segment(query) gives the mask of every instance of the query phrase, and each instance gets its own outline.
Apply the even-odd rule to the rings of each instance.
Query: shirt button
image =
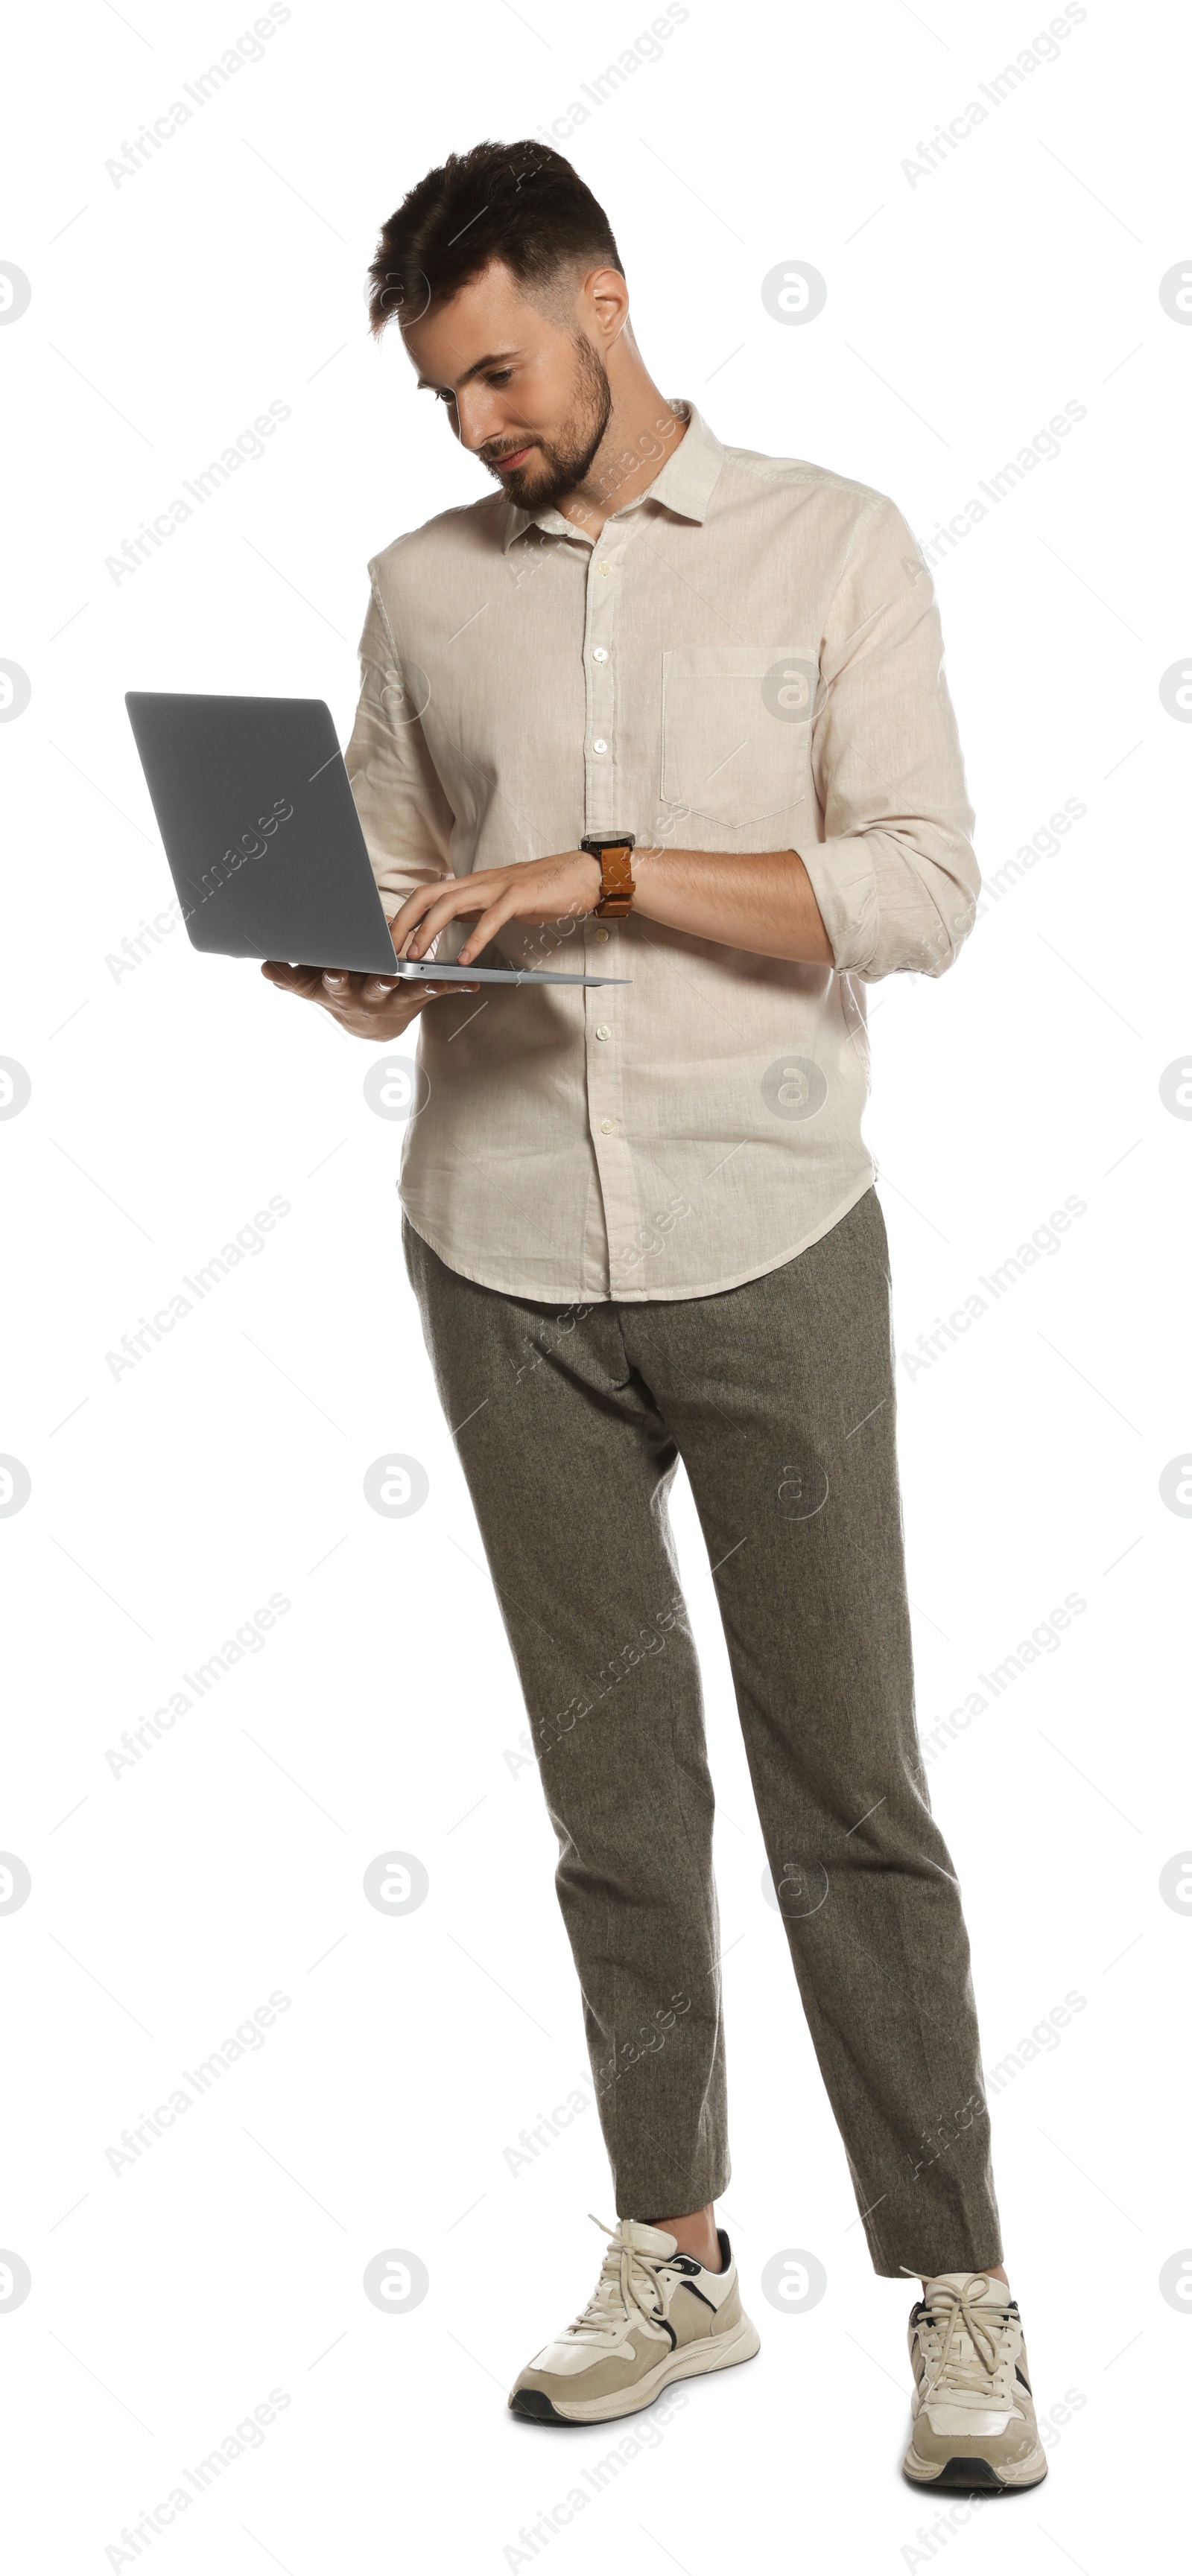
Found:
[[[608,657],[608,652],[606,648],[598,646],[594,648],[592,658],[598,663],[603,663],[607,661]]]
[[[595,738],[593,745],[593,749],[595,753],[602,754],[606,752],[607,748],[607,741],[603,738]]]
[[[599,927],[592,934],[595,941],[602,944],[607,943],[610,936],[609,931],[603,927]]]
[[[612,567],[607,563],[601,563],[598,567],[598,571],[601,577],[609,577],[611,573]]]
[[[600,1132],[607,1135],[613,1133],[615,1129],[615,1122],[609,1118],[604,1118],[600,1123]]]
[[[601,1041],[607,1040],[611,1034],[610,1025],[602,1023],[597,1026],[595,1033],[597,1039]]]

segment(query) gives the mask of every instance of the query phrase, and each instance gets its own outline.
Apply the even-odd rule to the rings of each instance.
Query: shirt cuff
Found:
[[[864,836],[854,836],[805,845],[798,852],[806,869],[831,946],[835,971],[841,974],[851,971],[864,975],[870,968],[879,942],[879,912],[876,874]]]

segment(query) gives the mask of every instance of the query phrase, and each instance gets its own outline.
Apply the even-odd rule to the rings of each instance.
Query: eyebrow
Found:
[[[486,354],[466,370],[459,381],[463,386],[490,367],[507,363],[512,358],[519,354],[516,349]],[[455,389],[436,385],[434,381],[419,375],[416,388],[440,391]]]

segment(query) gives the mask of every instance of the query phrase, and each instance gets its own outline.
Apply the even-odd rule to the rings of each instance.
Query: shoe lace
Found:
[[[656,2257],[646,2257],[622,2236],[619,2229],[612,2229],[590,2212],[591,2221],[610,2240],[594,2295],[566,2330],[567,2336],[596,2341],[618,2334],[636,2313],[647,2325],[656,2323],[664,2304],[657,2272],[666,2266]]]
[[[920,2320],[928,2372],[923,2391],[924,2401],[939,2394],[975,2394],[987,2399],[1009,2358],[1010,2319],[1008,2302],[993,2304],[974,2295],[974,2283],[983,2287],[988,2276],[971,2274],[958,2291],[945,2284],[937,2285],[926,2302],[928,2317]]]

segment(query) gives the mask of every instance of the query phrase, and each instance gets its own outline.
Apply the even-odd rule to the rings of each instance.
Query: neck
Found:
[[[637,360],[625,370],[609,370],[614,402],[606,430],[586,478],[558,503],[561,514],[595,541],[610,516],[647,491],[686,432],[687,422],[673,413],[668,401]]]

